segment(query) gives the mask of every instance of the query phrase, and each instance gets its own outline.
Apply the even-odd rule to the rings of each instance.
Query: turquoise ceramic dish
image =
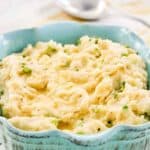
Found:
[[[150,123],[145,124],[136,126],[122,125],[114,127],[108,130],[98,134],[81,136],[69,133],[64,133],[57,130],[53,131],[35,132],[29,132],[23,131],[14,127],[4,118],[0,116],[1,141],[4,145],[7,150],[150,150]],[[47,41],[51,39],[64,43],[74,43],[77,39],[83,35],[95,36],[99,36],[106,39],[106,38],[129,46],[137,50],[139,54],[143,57],[147,65],[148,76],[150,86],[150,51],[145,45],[141,39],[136,36],[136,35],[125,28],[114,26],[104,26],[85,24],[81,24],[70,22],[59,22],[50,24],[37,28],[28,29],[11,32],[0,36],[0,57],[2,58],[14,52],[20,51],[23,48],[29,43],[33,44],[38,41]]]

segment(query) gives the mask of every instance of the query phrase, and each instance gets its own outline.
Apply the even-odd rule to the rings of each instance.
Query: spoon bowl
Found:
[[[94,0],[90,1],[86,0],[74,0],[76,1],[68,0],[57,0],[58,5],[67,13],[75,17],[86,20],[95,20],[99,19],[102,15],[106,7],[106,5],[104,1],[105,0]]]

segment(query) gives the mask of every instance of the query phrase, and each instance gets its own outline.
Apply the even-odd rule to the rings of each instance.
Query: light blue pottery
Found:
[[[64,133],[58,130],[53,131],[35,132],[28,132],[17,129],[10,124],[4,117],[0,117],[1,140],[7,150],[150,150],[150,122],[145,124],[136,126],[122,125],[114,127],[106,131],[102,132],[98,134],[90,135],[79,135],[68,133]],[[146,46],[141,39],[127,29],[122,27],[114,26],[105,26],[86,24],[82,24],[70,22],[62,22],[56,23],[56,22],[38,28],[26,29],[7,33],[0,36],[0,57],[2,58],[6,56],[11,53],[20,51],[30,43],[33,44],[39,41],[47,41],[51,39],[55,40],[62,43],[75,43],[80,37],[84,35],[95,36],[99,36],[102,38],[107,39],[127,45],[137,50],[137,51],[142,57],[147,65],[147,69],[149,76],[149,87],[150,85],[150,50]]]

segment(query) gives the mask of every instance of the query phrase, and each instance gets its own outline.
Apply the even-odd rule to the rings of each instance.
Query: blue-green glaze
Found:
[[[68,133],[64,133],[58,130],[52,131],[33,132],[29,132],[23,131],[14,127],[4,118],[0,116],[0,128],[2,132],[1,138],[2,137],[1,141],[5,146],[6,150],[150,150],[150,122],[145,124],[136,126],[122,125],[117,126],[105,131],[98,134],[90,135],[79,135]],[[7,33],[0,36],[0,58],[4,57],[11,53],[20,51],[29,44],[33,44],[39,41],[47,41],[51,39],[63,43],[75,43],[80,37],[84,35],[95,36],[99,36],[102,38],[111,40],[122,44],[127,45],[133,48],[140,54],[147,65],[149,88],[150,86],[150,51],[139,37],[125,28],[116,26],[103,26],[88,24],[82,24],[70,22],[56,22],[38,28],[26,29]]]

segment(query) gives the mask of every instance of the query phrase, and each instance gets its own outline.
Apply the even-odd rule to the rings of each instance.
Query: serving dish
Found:
[[[86,149],[93,150],[111,150],[115,149],[122,150],[146,150],[150,149],[150,123],[146,123],[141,125],[134,126],[128,125],[120,125],[112,128],[108,130],[97,134],[89,135],[79,135],[68,133],[64,133],[58,130],[49,131],[31,132],[23,131],[14,127],[4,118],[0,116],[0,123],[1,137],[0,141],[4,144],[6,150],[55,150],[59,149],[66,150],[82,150]],[[139,37],[125,28],[116,26],[104,26],[88,24],[82,24],[71,22],[55,22],[41,27],[29,29],[25,29],[4,34],[0,36],[0,59],[14,52],[18,52],[29,44],[33,44],[39,41],[47,41],[51,39],[60,42],[64,44],[69,43],[75,43],[79,37],[84,35],[93,36],[99,36],[105,39],[109,39],[115,42],[118,42],[122,44],[127,45],[135,49],[141,56],[145,62],[147,66],[148,75],[148,89],[150,86],[150,50]]]

